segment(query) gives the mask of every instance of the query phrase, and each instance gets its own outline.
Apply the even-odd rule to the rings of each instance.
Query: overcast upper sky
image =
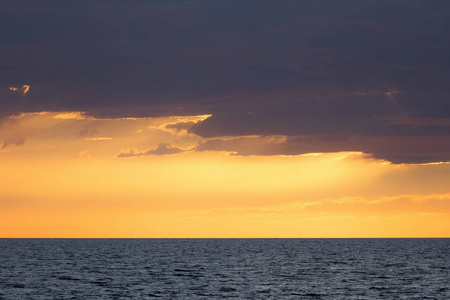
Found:
[[[26,1],[2,1],[0,17],[0,116],[36,111],[82,111],[97,117],[140,117],[211,114],[210,118],[195,124],[189,131],[205,138],[235,135],[235,139],[207,141],[198,150],[224,150],[243,155],[301,154],[311,152],[360,151],[397,163],[420,163],[450,160],[450,47],[450,1],[272,1],[215,1],[62,1],[58,0]],[[286,135],[284,142],[243,150],[243,138],[250,136]],[[24,85],[31,86],[26,93]]]

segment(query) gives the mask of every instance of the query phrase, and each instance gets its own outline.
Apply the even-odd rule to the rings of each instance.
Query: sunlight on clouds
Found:
[[[158,125],[153,125],[148,127],[151,129],[157,129],[167,131],[172,133],[176,133],[180,131],[184,130],[187,132],[192,126],[209,118],[212,115],[197,115],[199,116],[179,117],[169,117],[169,121],[165,123]]]
[[[23,94],[26,95],[30,89],[30,86],[26,85],[23,85],[22,88]]]
[[[7,119],[19,119],[24,118],[30,116],[34,116],[45,115],[49,113],[45,111],[43,112],[35,112],[25,113],[21,113],[18,115],[9,116]]]
[[[388,236],[445,236],[450,232],[450,165],[446,163],[420,164],[391,164],[362,152],[311,153],[300,155],[238,155],[231,151],[214,151],[215,142],[241,143],[241,149],[251,153],[251,148],[284,143],[285,136],[252,136],[205,139],[189,132],[186,128],[210,116],[100,119],[88,116],[81,112],[43,112],[26,114],[2,119],[0,125],[0,141],[5,149],[0,155],[0,228],[7,228],[3,236],[66,236],[196,237],[303,237]],[[204,151],[197,150],[209,140],[209,147]]]
[[[30,86],[28,85],[24,85],[21,87],[9,87],[9,90],[13,92],[19,92],[23,95],[25,96],[29,91],[30,90]]]
[[[169,131],[164,128],[167,124],[177,124],[177,122],[198,122],[209,116],[142,118],[129,118],[103,119],[87,116],[82,112],[42,112],[40,113],[27,113],[4,119],[5,124],[0,127],[0,141],[7,145],[12,144],[12,137],[21,137],[19,145],[15,151],[21,152],[38,151],[47,151],[53,155],[71,157],[75,156],[80,152],[92,146],[87,142],[100,141],[107,141],[108,143],[96,146],[91,152],[92,157],[114,157],[124,149],[135,148],[142,152],[150,151],[162,143],[181,149],[191,149],[200,141],[198,136],[184,132]],[[29,147],[23,148],[27,139],[33,139],[33,144]],[[27,133],[22,128],[28,128]]]
[[[112,140],[112,138],[110,137],[92,137],[90,138],[85,138],[86,141],[105,141]]]
[[[53,116],[53,118],[58,119],[74,119],[83,120],[86,118],[82,112],[69,112],[67,113],[61,113]]]

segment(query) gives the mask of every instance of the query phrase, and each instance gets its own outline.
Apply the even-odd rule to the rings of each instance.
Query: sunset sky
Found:
[[[48,1],[15,0],[2,3],[0,24],[0,237],[393,237],[450,237],[450,1],[312,1],[171,0],[163,1]]]

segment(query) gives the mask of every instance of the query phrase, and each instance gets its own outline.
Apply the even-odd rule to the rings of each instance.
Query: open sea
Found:
[[[450,299],[450,239],[0,239],[0,299],[224,299],[228,298],[245,299]]]

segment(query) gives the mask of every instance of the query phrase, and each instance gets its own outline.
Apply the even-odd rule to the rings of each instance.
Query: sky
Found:
[[[309,1],[166,0],[162,1],[124,0],[102,1],[17,0],[4,2],[0,14],[0,218],[0,237],[318,237],[450,237],[450,17],[450,3],[446,1]]]

